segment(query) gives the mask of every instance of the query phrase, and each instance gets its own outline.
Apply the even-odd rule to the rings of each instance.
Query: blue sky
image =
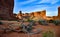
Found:
[[[60,0],[15,0],[14,3],[14,11],[12,12],[17,13],[19,13],[20,9],[23,13],[28,13],[38,11],[46,10],[46,15],[49,16],[56,16],[58,13],[58,8],[60,5]]]

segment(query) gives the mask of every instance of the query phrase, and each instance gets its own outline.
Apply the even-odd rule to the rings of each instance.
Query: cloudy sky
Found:
[[[27,13],[38,11],[46,10],[46,15],[49,16],[56,16],[58,13],[58,8],[60,5],[60,0],[15,0],[14,3],[15,1],[14,6],[14,11],[12,12],[17,13],[19,13],[20,10],[24,13],[28,12]]]

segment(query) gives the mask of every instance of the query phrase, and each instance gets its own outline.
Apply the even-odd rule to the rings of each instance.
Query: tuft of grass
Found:
[[[54,37],[54,33],[52,31],[49,31],[45,32],[41,35],[43,35],[43,37]]]

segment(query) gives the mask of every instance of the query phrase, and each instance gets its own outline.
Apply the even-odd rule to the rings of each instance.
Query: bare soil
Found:
[[[42,37],[42,33],[45,32],[49,30],[53,31],[55,35],[55,37],[60,37],[60,26],[55,26],[54,24],[50,23],[50,24],[46,26],[37,24],[37,25],[33,27],[37,29],[39,29],[37,28],[41,29],[41,32],[38,34],[33,34],[31,35],[24,33],[13,32],[3,33],[3,30],[0,30],[0,37]],[[21,23],[14,21],[1,21],[6,23],[3,24],[5,25],[0,25],[0,27],[7,27],[8,24],[17,24],[17,25]],[[16,28],[18,28],[17,26]],[[8,22],[8,23],[7,24],[7,22]]]

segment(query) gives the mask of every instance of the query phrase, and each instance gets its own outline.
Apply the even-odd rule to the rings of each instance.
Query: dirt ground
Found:
[[[37,30],[38,28],[42,30],[41,31],[39,34],[33,34],[31,35],[23,33],[12,32],[8,33],[2,33],[0,29],[0,37],[42,37],[42,32],[44,32],[50,30],[54,32],[55,33],[55,37],[60,37],[60,26],[56,26],[52,24],[50,24],[47,26],[36,24],[38,25],[34,26]],[[18,23],[16,22],[12,22],[16,24]],[[8,21],[7,20],[7,22],[8,22]],[[5,21],[5,23],[6,23],[6,22]],[[10,22],[9,21],[9,23],[10,23]],[[0,25],[0,27],[1,27],[1,26]]]

